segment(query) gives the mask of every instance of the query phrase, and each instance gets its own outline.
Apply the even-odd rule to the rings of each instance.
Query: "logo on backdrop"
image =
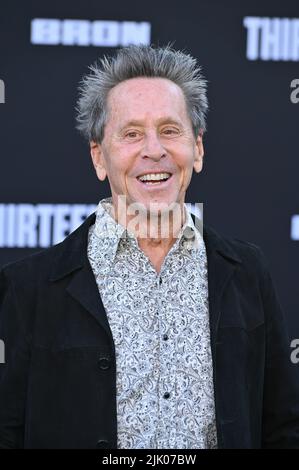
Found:
[[[96,209],[96,205],[72,204],[0,204],[0,248],[22,248],[27,247],[31,248],[40,247],[44,248],[60,242],[70,233],[78,227],[84,220],[88,216]]]
[[[130,44],[140,44],[149,45],[151,41],[151,24],[147,22],[121,21],[110,21],[98,20],[94,21],[84,20],[35,18],[31,22],[31,43],[35,45],[51,45],[111,47],[126,46]]]
[[[243,24],[247,31],[247,39],[246,56],[248,60],[279,61],[299,61],[299,19],[295,18],[279,18],[257,17],[248,17],[244,17]]]

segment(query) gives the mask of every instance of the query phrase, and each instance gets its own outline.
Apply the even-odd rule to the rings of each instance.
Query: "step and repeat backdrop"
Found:
[[[121,1],[101,2],[96,0],[72,1],[1,1],[0,12],[0,266],[46,248],[60,241],[83,221],[94,209],[101,198],[110,195],[108,182],[99,183],[93,170],[87,144],[75,129],[75,108],[78,83],[90,64],[105,54],[112,54],[118,48],[132,43],[167,45],[170,41],[174,47],[188,52],[197,58],[208,81],[209,110],[207,131],[204,136],[205,152],[203,173],[194,176],[187,194],[187,203],[204,203],[204,221],[223,234],[252,242],[260,246],[266,254],[279,296],[287,317],[292,338],[299,338],[299,34],[299,4],[296,0],[272,1],[226,1],[214,0],[146,2]]]

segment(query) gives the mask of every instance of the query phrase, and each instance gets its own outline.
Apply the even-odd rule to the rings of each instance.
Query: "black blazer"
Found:
[[[117,443],[115,350],[109,324],[87,256],[87,236],[89,227],[95,220],[95,214],[91,214],[81,226],[60,244],[6,266],[0,271],[0,339],[4,340],[6,348],[6,363],[0,366],[0,448],[116,448]],[[208,261],[210,321],[218,442],[219,448],[299,448],[299,398],[298,369],[290,361],[290,344],[285,323],[264,258],[259,248],[246,242],[223,238],[210,228],[203,227]]]

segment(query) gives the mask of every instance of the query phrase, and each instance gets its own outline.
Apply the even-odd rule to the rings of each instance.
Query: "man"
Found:
[[[265,260],[259,248],[250,243],[225,238],[201,223],[186,209],[185,194],[194,169],[199,174],[203,161],[203,135],[207,108],[206,83],[194,58],[172,49],[141,46],[130,46],[118,51],[115,57],[103,59],[92,68],[81,84],[78,105],[78,127],[88,139],[94,168],[100,181],[108,177],[112,195],[100,201],[96,211],[74,232],[58,245],[2,269],[0,289],[0,336],[6,343],[6,364],[2,366],[0,386],[0,442],[2,447],[13,448],[299,448],[299,399],[298,373],[290,360],[289,341],[284,320]]]

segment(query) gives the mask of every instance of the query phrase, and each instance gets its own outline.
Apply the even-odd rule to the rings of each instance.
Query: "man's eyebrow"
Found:
[[[181,126],[182,124],[179,120],[173,119],[175,118],[168,116],[170,117],[164,117],[159,120],[158,121],[160,125],[163,124],[172,124]]]
[[[170,117],[165,116],[167,117],[163,117],[157,120],[157,124],[159,125],[168,124],[172,124],[182,126],[182,123],[174,118],[169,116]],[[131,126],[142,127],[144,124],[145,123],[141,120],[131,120],[127,122],[120,128],[124,129]]]
[[[121,127],[121,129],[125,129],[125,128],[133,126],[140,127],[143,125],[142,121],[135,120],[131,120],[129,121],[124,123]]]

